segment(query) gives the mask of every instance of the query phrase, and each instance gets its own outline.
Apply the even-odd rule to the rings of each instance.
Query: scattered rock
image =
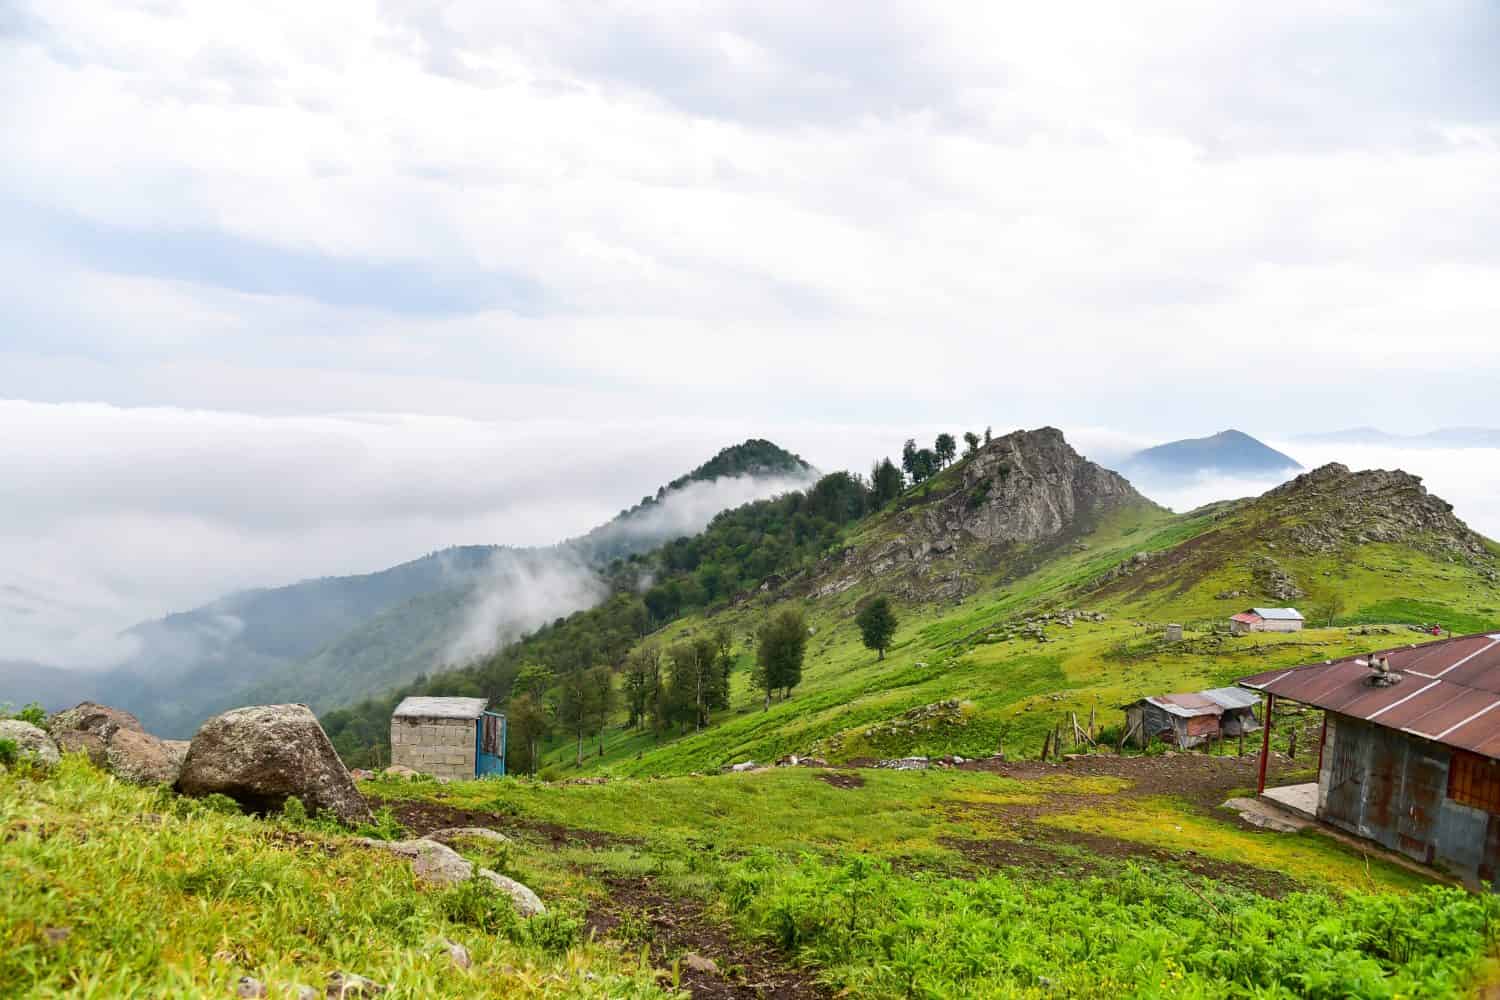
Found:
[[[456,967],[467,970],[472,967],[472,959],[466,948],[461,944],[446,940],[445,945],[448,956]]]
[[[340,971],[329,973],[325,996],[337,1000],[350,1000],[377,996],[386,992],[386,987],[359,975]]]
[[[221,792],[255,811],[278,811],[289,796],[296,796],[311,810],[331,813],[347,824],[371,821],[371,812],[312,712],[304,705],[273,705],[238,708],[205,721],[192,740],[176,787],[185,794],[199,796]]]
[[[535,892],[522,883],[488,869],[480,868],[478,874],[509,895],[518,914],[523,917],[529,917],[546,913],[545,906]]]
[[[56,743],[62,753],[84,753],[96,767],[105,767],[107,762],[107,747],[104,740],[95,733],[75,730],[67,730],[53,736]]]
[[[484,868],[477,868],[450,847],[431,839],[419,839],[403,841],[380,841],[361,837],[355,842],[361,845],[387,851],[410,860],[413,871],[419,882],[428,887],[445,888],[460,884],[477,875],[485,879],[510,897],[518,914],[527,917],[547,912],[545,906],[535,892],[520,882]]]
[[[288,987],[288,992],[298,1000],[316,1000],[319,996],[319,992],[313,987],[301,984],[293,984]]]
[[[350,769],[350,777],[357,782],[360,781],[371,780],[374,776],[374,772],[360,768]]]
[[[44,936],[48,944],[55,946],[60,945],[69,939],[72,934],[72,927],[49,927],[44,929]]]
[[[683,968],[702,974],[719,975],[719,968],[714,960],[696,953],[691,952],[681,956],[680,963]]]
[[[732,772],[743,772],[752,770],[758,766],[754,760],[748,760],[733,765],[728,769]]]
[[[450,846],[456,841],[467,839],[472,840],[480,840],[498,845],[512,843],[511,838],[500,832],[486,827],[456,827],[437,830],[427,834],[426,839]]]
[[[61,757],[57,747],[44,730],[32,724],[16,719],[0,720],[0,740],[12,740],[17,746],[19,759],[28,761],[38,767],[49,769],[60,763]]]
[[[384,776],[389,777],[408,778],[417,777],[418,771],[404,765],[391,765],[384,770]]]
[[[241,998],[265,998],[269,996],[268,988],[260,981],[250,976],[243,976],[238,981],[235,996]]]

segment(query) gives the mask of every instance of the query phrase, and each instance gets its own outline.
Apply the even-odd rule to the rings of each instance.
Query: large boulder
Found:
[[[256,812],[278,811],[289,797],[296,796],[309,810],[330,812],[348,825],[372,820],[370,810],[312,712],[303,704],[285,704],[238,708],[206,720],[191,741],[176,788],[186,795],[202,796],[220,792]]]
[[[105,766],[120,779],[137,784],[175,784],[185,761],[188,744],[183,741],[165,741],[147,733],[120,729],[108,743],[105,753]]]
[[[53,739],[61,741],[62,736],[69,734],[87,734],[96,738],[103,745],[107,745],[116,733],[123,730],[144,733],[145,729],[136,717],[131,713],[105,705],[86,701],[72,708],[63,710],[51,716],[47,723],[47,728]]]
[[[60,754],[56,746],[43,729],[21,720],[7,719],[0,721],[0,740],[13,742],[17,747],[19,759],[47,769],[56,766],[61,760]]]
[[[53,738],[64,752],[84,752],[96,765],[107,769],[123,780],[138,784],[172,784],[176,781],[186,755],[187,743],[183,741],[164,741],[146,732],[135,716],[122,710],[93,702],[85,702],[53,715],[46,724]]]

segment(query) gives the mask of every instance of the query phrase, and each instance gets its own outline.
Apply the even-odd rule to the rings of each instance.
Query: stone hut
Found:
[[[410,696],[404,699],[393,712],[391,723],[391,764],[405,766],[422,773],[453,779],[471,779],[485,774],[504,774],[504,717],[486,710],[487,702],[483,698]]]

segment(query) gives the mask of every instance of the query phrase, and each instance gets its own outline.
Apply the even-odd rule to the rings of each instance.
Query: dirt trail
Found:
[[[792,966],[773,949],[745,941],[710,915],[700,901],[672,896],[658,889],[652,878],[599,875],[609,891],[604,900],[591,902],[586,925],[600,939],[623,932],[632,946],[648,943],[652,963],[666,970],[685,955],[692,954],[712,960],[718,972],[679,963],[679,987],[700,1000],[822,1000],[833,995],[805,971]],[[389,801],[371,798],[371,806],[389,805],[399,822],[417,836],[448,827],[480,826],[523,838],[539,839],[555,847],[577,842],[595,848],[635,842],[625,838],[507,815],[420,801]]]

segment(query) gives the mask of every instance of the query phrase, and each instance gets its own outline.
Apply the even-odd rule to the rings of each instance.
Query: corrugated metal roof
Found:
[[[1258,696],[1237,688],[1221,688],[1189,693],[1178,693],[1153,696],[1142,699],[1175,716],[1189,718],[1207,715],[1221,716],[1224,711],[1249,707],[1259,702]]]
[[[1481,633],[1420,645],[1412,645],[1296,668],[1269,671],[1240,680],[1241,685],[1498,759],[1500,755],[1500,640],[1500,634]],[[1390,670],[1403,676],[1399,683],[1382,687],[1371,684],[1370,655],[1386,655]]]
[[[413,696],[409,696],[400,703],[393,713],[393,717],[441,718],[475,719],[482,715],[487,706],[487,700],[482,698]]]
[[[1247,624],[1253,624],[1262,621],[1262,617],[1252,612],[1241,612],[1230,616],[1231,620],[1241,622]]]
[[[1251,612],[1267,620],[1304,620],[1302,615],[1295,608],[1251,608]]]

